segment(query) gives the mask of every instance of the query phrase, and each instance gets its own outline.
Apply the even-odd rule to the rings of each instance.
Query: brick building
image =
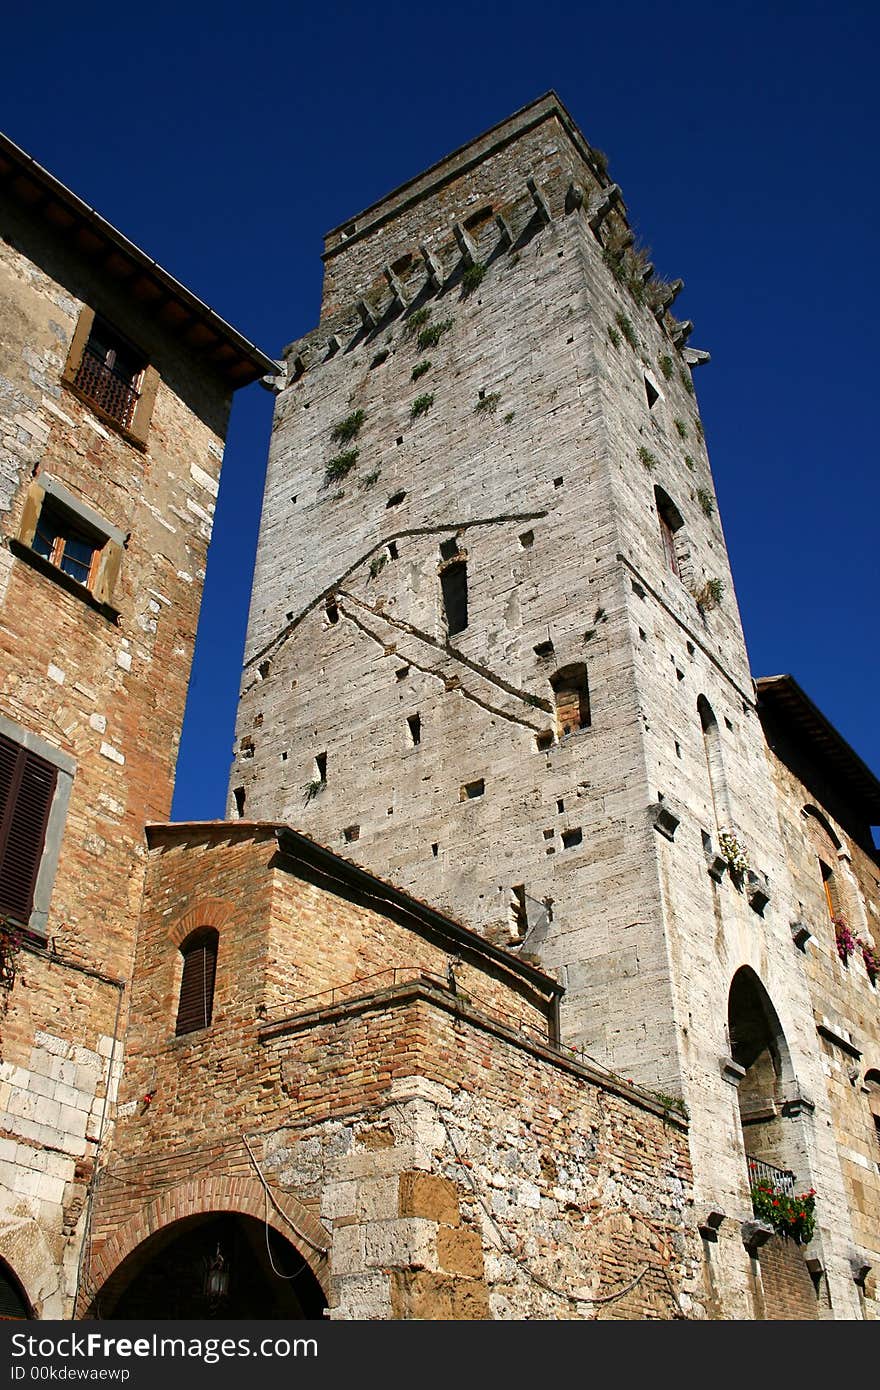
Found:
[[[621,192],[553,93],[519,112],[328,235],[319,327],[286,351],[278,391],[226,822],[167,824],[176,727],[191,648],[162,625],[185,612],[191,644],[198,566],[175,551],[162,583],[132,585],[131,678],[142,677],[137,747],[109,692],[75,699],[80,638],[46,650],[43,674],[19,674],[19,723],[47,740],[76,742],[77,765],[49,919],[53,950],[19,952],[2,1077],[20,1126],[39,1123],[26,1107],[71,1104],[57,1091],[92,1066],[79,1184],[50,1215],[27,1185],[16,1212],[42,1212],[48,1232],[39,1281],[13,1217],[0,1227],[7,1280],[44,1317],[874,1318],[880,1253],[880,1026],[875,985],[880,889],[870,826],[880,820],[880,784],[789,677],[752,682],[698,413],[691,372],[707,358],[669,311],[680,286],[659,281],[635,249]],[[96,973],[53,1010],[89,1018],[78,1036],[31,1014],[33,971],[60,968],[63,953]],[[7,561],[30,582],[58,581],[59,555],[33,557],[29,520],[46,502],[21,476]],[[134,525],[115,581],[110,551],[90,560],[88,614],[103,621],[119,584],[133,584]],[[163,767],[162,794],[148,799],[142,773],[111,840],[103,800],[140,756]],[[781,1234],[771,1204],[815,1188],[815,1234],[807,1244]],[[175,544],[195,545],[177,526],[193,499],[192,443],[168,470]],[[87,919],[65,885],[64,847],[103,898],[103,914]],[[153,706],[157,641],[177,640],[181,682]],[[56,352],[59,400],[78,389],[76,353]],[[226,330],[247,375],[270,370],[266,360]],[[42,1136],[5,1153],[18,1180]],[[173,544],[164,534],[140,559],[146,568]],[[71,821],[82,765],[91,795]],[[67,494],[42,489],[51,507],[71,508]]]
[[[0,914],[2,949],[0,1104],[0,1307],[32,1307],[43,1316],[65,1316],[74,1294],[86,1198],[124,1057],[127,993],[145,864],[144,823],[168,815],[230,400],[235,388],[276,369],[272,362],[7,139],[0,141],[0,784]]]

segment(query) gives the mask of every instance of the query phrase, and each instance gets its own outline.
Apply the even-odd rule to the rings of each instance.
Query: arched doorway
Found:
[[[11,1267],[0,1257],[0,1320],[9,1320],[30,1319],[34,1316],[28,1300],[21,1284]]]
[[[817,1299],[819,1291],[804,1260],[802,1243],[804,1228],[792,1223],[791,1215],[805,1195],[812,1201],[809,1184],[800,1106],[789,1050],[778,1015],[759,977],[748,967],[742,967],[733,978],[728,1001],[728,1022],[732,1058],[744,1072],[738,1087],[739,1108],[753,1207],[765,1234],[749,1248],[754,1261],[756,1316],[761,1319],[815,1319],[818,1315]]]
[[[786,1085],[794,1080],[790,1057],[781,1024],[769,996],[755,972],[744,966],[734,976],[729,993],[728,1022],[732,1058],[745,1072],[738,1088],[739,1109],[745,1147],[754,1178],[754,1163],[766,1164],[783,1172],[794,1173],[798,1148],[792,1141],[791,1122],[783,1112]]]
[[[314,1319],[322,1317],[326,1300],[317,1278],[294,1246],[267,1223],[239,1212],[211,1212],[170,1223],[136,1247],[115,1271],[93,1301],[89,1316],[105,1319],[137,1319],[168,1320],[205,1318],[242,1319]]]

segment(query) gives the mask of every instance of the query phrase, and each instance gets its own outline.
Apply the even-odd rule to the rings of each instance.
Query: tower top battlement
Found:
[[[325,272],[322,320],[334,315],[351,296],[368,296],[377,275],[405,273],[412,261],[437,252],[455,224],[460,223],[466,235],[470,222],[505,216],[526,190],[527,180],[539,189],[564,181],[560,200],[570,182],[580,179],[601,189],[611,188],[603,156],[593,150],[554,91],[550,91],[447,156],[326,234],[323,257]],[[614,202],[621,218],[626,211],[617,190]],[[513,158],[511,146],[519,146]]]

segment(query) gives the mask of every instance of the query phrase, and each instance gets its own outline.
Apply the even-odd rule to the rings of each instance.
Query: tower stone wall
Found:
[[[854,1237],[805,973],[790,927],[798,911],[693,385],[692,369],[706,359],[669,309],[679,286],[660,281],[633,246],[621,193],[552,93],[329,235],[321,323],[290,350],[276,405],[230,791],[230,815],[284,820],[554,972],[564,985],[562,1036],[604,1066],[682,1099],[688,1108],[697,1201],[733,1223],[705,1255],[725,1315],[750,1316],[760,1271],[757,1254],[729,1233],[751,1218],[747,1149],[757,1133],[743,1101],[758,1075],[733,1007],[740,987],[770,1001],[780,1122],[773,1131],[775,1160],[824,1193],[817,1237],[830,1308],[847,1317],[859,1306],[848,1259]]]

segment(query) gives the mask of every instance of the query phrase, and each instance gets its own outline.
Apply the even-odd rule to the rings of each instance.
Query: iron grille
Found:
[[[795,1186],[795,1175],[792,1171],[780,1169],[764,1161],[748,1157],[747,1160],[750,1184],[753,1187],[759,1184],[771,1187],[774,1191],[788,1195],[793,1195]]]
[[[75,378],[75,385],[91,401],[108,415],[126,428],[131,426],[139,394],[130,376],[122,373],[116,367],[108,365],[107,361],[89,344],[86,348]]]

